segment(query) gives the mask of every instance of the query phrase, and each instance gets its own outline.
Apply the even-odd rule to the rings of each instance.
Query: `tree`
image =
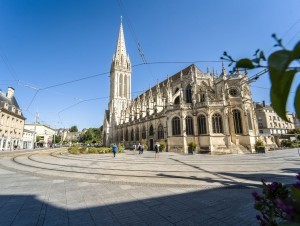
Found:
[[[54,143],[56,143],[56,144],[61,142],[61,137],[62,136],[54,135]]]
[[[71,127],[69,131],[72,132],[78,132],[78,129],[76,125],[75,125]]]
[[[230,62],[229,66],[235,64],[233,71],[237,68],[251,69],[260,68],[266,68],[269,73],[271,82],[271,86],[270,97],[273,109],[280,117],[286,121],[289,121],[286,115],[286,107],[287,101],[292,83],[296,74],[300,71],[300,67],[295,65],[299,65],[300,61],[300,40],[291,51],[284,47],[282,43],[282,39],[278,39],[274,33],[272,36],[276,42],[275,47],[280,47],[281,49],[271,53],[267,60],[267,66],[260,63],[266,61],[265,53],[259,49],[255,52],[253,59],[245,58],[239,60],[235,60],[224,51],[222,59]],[[300,118],[300,84],[298,84],[296,92],[294,99],[294,104],[296,111],[297,117]]]
[[[99,128],[91,128],[87,129],[85,133],[81,134],[79,138],[79,142],[88,144],[92,143],[94,144],[96,143],[101,146],[102,144],[102,132],[101,127]]]
[[[38,142],[42,139],[41,138],[40,136],[36,136],[36,142]]]

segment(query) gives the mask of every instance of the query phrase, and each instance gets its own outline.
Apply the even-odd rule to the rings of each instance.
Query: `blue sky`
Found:
[[[123,15],[123,23],[127,50],[133,65],[143,63],[137,49],[134,35],[138,39],[148,62],[175,61],[218,61],[225,50],[236,58],[250,56],[260,47],[267,55],[274,50],[271,34],[275,33],[282,37],[287,47],[291,49],[300,38],[300,17],[299,12],[300,4],[298,0],[281,1],[267,0],[237,1],[205,0],[199,1],[159,0],[145,1],[121,0],[127,13],[120,9],[119,1],[80,0],[27,0],[0,0],[0,88],[5,92],[8,86],[15,87],[15,94],[28,123],[32,123],[34,113],[38,110],[42,122],[57,128],[76,125],[80,128],[99,127],[103,122],[103,113],[107,107],[109,91],[109,78],[107,74],[78,82],[40,91],[30,105],[37,88],[42,88],[76,79],[109,71],[116,45],[121,15]],[[176,63],[172,64],[163,64],[145,65],[133,68],[132,77],[132,96],[136,97],[138,91],[145,90],[156,83],[186,67],[190,63]],[[255,101],[265,100],[269,104],[269,91],[270,83],[267,73],[252,85],[252,94]],[[221,72],[221,62],[206,62],[196,64],[203,72],[208,67]],[[294,111],[292,100],[290,99],[287,106],[289,111]],[[104,97],[93,101],[86,101],[76,105],[79,101]],[[299,74],[291,90],[295,90],[295,83],[300,83]],[[130,31],[128,24],[129,17],[134,33]]]

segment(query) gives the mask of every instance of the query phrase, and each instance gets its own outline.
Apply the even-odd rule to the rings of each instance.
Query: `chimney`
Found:
[[[262,101],[262,104],[264,108],[265,106],[265,101]]]
[[[14,88],[10,87],[8,87],[7,96],[8,98],[12,98],[14,95]]]

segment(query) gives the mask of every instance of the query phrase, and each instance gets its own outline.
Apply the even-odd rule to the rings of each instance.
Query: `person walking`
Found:
[[[135,143],[133,146],[133,149],[134,154],[135,156],[136,152],[137,147]]]
[[[117,150],[117,145],[115,143],[112,147],[112,149],[114,157],[115,158]]]
[[[157,142],[156,141],[155,148],[155,158],[158,157],[159,159],[159,152],[160,144]]]
[[[138,148],[137,148],[139,152],[140,155],[141,153],[141,151],[142,147],[140,143],[138,143]]]

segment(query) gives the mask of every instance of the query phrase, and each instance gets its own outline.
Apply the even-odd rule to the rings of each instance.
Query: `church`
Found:
[[[108,146],[112,143],[123,144],[126,148],[130,148],[135,144],[145,142],[149,150],[153,150],[155,142],[165,141],[168,152],[175,152],[188,153],[188,144],[194,141],[197,145],[197,152],[209,152],[213,154],[238,153],[249,153],[255,151],[255,145],[258,135],[257,120],[249,86],[247,72],[238,71],[234,74],[227,74],[223,64],[220,75],[208,71],[203,72],[194,64],[190,65],[141,94],[134,99],[131,98],[131,63],[126,51],[123,27],[121,21],[116,49],[113,58],[110,71],[110,97],[108,107],[104,115],[103,131],[104,145]]]

